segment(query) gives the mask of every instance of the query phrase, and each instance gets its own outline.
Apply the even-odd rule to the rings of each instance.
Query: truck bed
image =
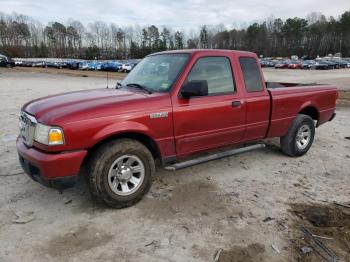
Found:
[[[335,110],[337,96],[338,96],[336,87],[331,85],[315,84],[283,83],[271,82],[267,82],[266,85],[270,95],[271,103],[270,125],[267,137],[278,137],[286,134],[290,125],[297,114],[308,111],[313,113],[318,126],[330,120]]]
[[[291,87],[308,86],[322,86],[322,84],[312,83],[295,83],[277,82],[265,82],[267,88],[270,89],[280,88]]]

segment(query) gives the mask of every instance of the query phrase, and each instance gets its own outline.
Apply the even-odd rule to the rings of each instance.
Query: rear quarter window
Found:
[[[263,83],[262,83],[260,71],[258,67],[256,59],[255,59],[251,57],[240,57],[239,59],[240,65],[242,70],[245,83],[246,89],[249,92],[256,92],[263,91]]]

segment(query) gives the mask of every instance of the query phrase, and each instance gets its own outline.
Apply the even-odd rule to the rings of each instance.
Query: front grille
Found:
[[[22,111],[20,117],[19,123],[20,127],[20,134],[24,142],[27,146],[31,147],[33,144],[34,137],[35,127],[37,123],[36,118]]]

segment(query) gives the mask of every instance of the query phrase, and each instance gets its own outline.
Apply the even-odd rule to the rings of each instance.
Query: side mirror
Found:
[[[182,87],[181,94],[184,99],[189,99],[190,97],[203,96],[207,96],[208,94],[208,82],[205,80],[194,80],[188,82]]]

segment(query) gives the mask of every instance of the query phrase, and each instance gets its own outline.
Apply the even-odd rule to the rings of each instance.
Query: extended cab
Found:
[[[180,50],[152,54],[143,59],[122,82],[112,89],[99,89],[65,93],[35,100],[23,105],[20,120],[21,133],[17,140],[17,146],[20,162],[26,173],[35,180],[49,186],[60,188],[73,186],[82,167],[86,170],[92,195],[110,206],[119,208],[129,206],[141,199],[151,186],[151,176],[155,171],[155,158],[165,165],[170,165],[197,154],[224,147],[250,144],[266,138],[280,137],[282,151],[289,156],[300,156],[306,153],[313,143],[316,127],[334,118],[337,95],[337,87],[325,85],[265,82],[257,57],[254,53],[228,50]]]

